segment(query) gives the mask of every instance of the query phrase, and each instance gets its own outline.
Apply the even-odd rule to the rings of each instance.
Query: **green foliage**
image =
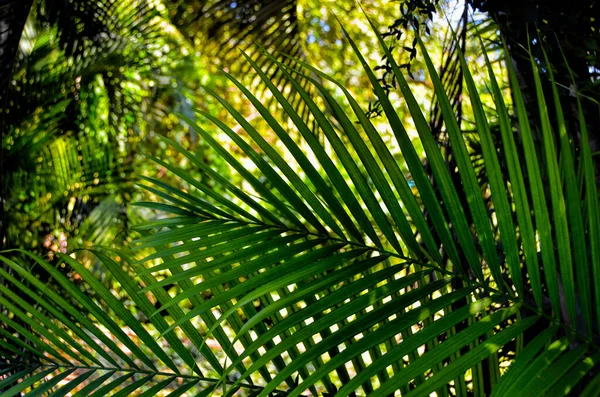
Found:
[[[128,225],[136,217],[127,210],[134,193],[132,182],[140,141],[163,122],[162,108],[169,100],[181,104],[173,109],[184,112],[186,102],[177,88],[177,79],[189,78],[189,61],[182,39],[169,24],[160,3],[133,0],[121,2],[87,2],[83,0],[54,6],[36,0],[27,20],[16,58],[6,102],[2,104],[4,111],[1,160],[3,208],[1,243],[3,247],[20,247],[53,256],[55,252],[93,244],[120,245],[129,235]]]
[[[0,301],[10,314],[1,313],[0,344],[3,357],[0,382],[6,396],[22,393],[66,395],[78,389],[78,395],[158,395],[211,395],[339,395],[430,395],[556,396],[571,393],[596,394],[600,314],[593,309],[600,307],[600,235],[597,189],[583,112],[580,131],[567,131],[555,83],[550,105],[545,102],[535,60],[530,58],[538,94],[541,146],[535,139],[514,71],[509,67],[518,127],[513,131],[510,114],[489,59],[486,65],[501,135],[500,151],[490,129],[490,121],[465,59],[460,58],[481,147],[484,171],[479,173],[458,123],[454,109],[422,41],[417,40],[436,93],[460,180],[456,183],[423,112],[381,36],[377,35],[415,126],[428,163],[425,167],[400,116],[354,41],[348,39],[375,92],[401,154],[394,153],[345,85],[298,59],[296,70],[265,54],[293,86],[320,129],[320,140],[280,89],[250,56],[246,60],[286,113],[301,140],[292,139],[284,126],[243,84],[227,74],[278,138],[274,144],[216,91],[206,90],[244,131],[243,135],[209,112],[198,112],[202,122],[188,121],[199,137],[230,165],[231,172],[244,182],[238,186],[205,163],[204,159],[168,138],[163,140],[195,167],[200,177],[158,158],[158,163],[190,186],[183,191],[155,178],[144,178],[146,188],[163,201],[139,204],[171,215],[137,227],[142,236],[136,243],[142,259],[100,248],[93,252],[123,289],[110,292],[84,265],[63,254],[56,266],[32,254],[4,253],[0,274],[11,286],[2,288]],[[327,115],[303,86],[307,80],[322,96],[329,110]],[[339,102],[320,82],[336,84],[346,103]],[[23,263],[33,263],[48,285],[29,272]],[[226,135],[230,142],[225,146],[210,130]],[[417,193],[410,188],[405,169],[411,173]],[[245,155],[241,158],[229,153],[233,145]],[[581,135],[581,146],[573,144],[576,133]]]

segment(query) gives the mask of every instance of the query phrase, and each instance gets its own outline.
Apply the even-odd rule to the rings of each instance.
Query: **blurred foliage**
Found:
[[[46,254],[93,244],[121,246],[129,237],[129,225],[138,216],[127,206],[135,197],[133,182],[141,150],[153,150],[151,141],[141,142],[156,129],[166,134],[184,131],[172,114],[176,112],[189,113],[191,102],[180,88],[184,81],[198,81],[203,72],[192,60],[190,47],[168,21],[164,6],[159,3],[140,1],[98,3],[95,8],[85,3],[64,3],[65,9],[59,9],[41,1],[33,5],[19,44],[12,80],[8,91],[2,140],[3,153],[1,163],[3,180],[5,247],[22,247]]]
[[[422,107],[430,109],[432,126],[439,114],[431,85],[425,79],[425,66],[414,50],[416,35],[421,35],[435,61],[441,65],[441,76],[453,98],[457,113],[468,124],[474,119],[462,97],[462,78],[457,67],[450,26],[463,33],[462,48],[469,62],[483,62],[477,40],[464,41],[465,34],[474,35],[474,26],[478,26],[486,43],[494,41],[495,30],[484,24],[490,21],[480,14],[464,20],[463,2],[403,2],[363,1],[360,6],[352,0],[329,1],[177,1],[131,0],[116,2],[69,1],[56,7],[44,0],[33,2],[18,45],[11,80],[4,101],[1,167],[3,204],[1,237],[4,248],[25,248],[53,260],[55,253],[98,245],[126,248],[136,232],[130,228],[140,220],[159,216],[157,212],[129,205],[136,201],[154,201],[160,198],[151,192],[142,192],[135,187],[136,176],[156,178],[189,191],[188,182],[170,179],[165,168],[148,163],[145,153],[161,158],[175,158],[181,167],[190,165],[155,137],[165,135],[191,150],[224,175],[228,172],[222,160],[186,125],[188,120],[208,129],[212,124],[204,117],[198,117],[192,108],[229,123],[234,120],[204,88],[217,92],[261,132],[271,128],[221,72],[226,70],[253,90],[294,138],[299,133],[245,62],[240,62],[240,50],[255,60],[295,106],[304,106],[278,68],[262,55],[263,47],[275,52],[278,61],[294,69],[297,64],[287,54],[317,66],[344,84],[361,104],[371,104],[375,98],[368,79],[344,38],[337,19],[341,19],[370,64],[383,68],[382,80],[389,91],[395,81],[386,82],[385,59],[376,42],[376,37],[361,18],[361,7],[373,17],[373,23],[388,36],[398,64],[411,65],[409,83]],[[389,96],[414,139],[418,151],[423,152],[405,105],[392,89]],[[372,120],[408,175],[407,169],[384,121]],[[257,171],[235,146],[228,149],[253,171]],[[322,82],[337,100],[344,94],[329,82]],[[310,92],[326,113],[330,112],[325,101],[315,92]],[[267,141],[285,152],[275,135],[267,133]],[[473,156],[478,156],[476,133],[472,140]],[[497,48],[489,47],[489,56],[498,58]],[[439,142],[444,145],[442,125],[438,126]],[[352,111],[346,102],[340,101],[346,112]],[[191,170],[195,177],[202,178],[202,172]],[[498,63],[498,76],[504,74]]]

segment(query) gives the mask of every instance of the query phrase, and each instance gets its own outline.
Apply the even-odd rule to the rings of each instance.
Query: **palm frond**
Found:
[[[138,227],[140,260],[101,251],[95,253],[127,293],[124,304],[75,259],[61,254],[61,262],[79,276],[93,295],[87,295],[55,267],[35,256],[27,255],[64,290],[65,298],[41,282],[11,258],[3,255],[1,274],[22,294],[4,293],[0,344],[10,358],[1,370],[11,393],[53,387],[84,387],[79,393],[128,393],[144,385],[146,394],[178,384],[174,394],[198,384],[197,393],[298,396],[310,391],[313,395],[430,395],[564,395],[575,392],[592,395],[598,382],[598,317],[592,305],[600,306],[597,293],[598,266],[598,198],[590,147],[584,138],[579,149],[562,121],[559,95],[553,95],[557,124],[552,127],[539,81],[536,77],[543,148],[536,147],[518,84],[513,92],[520,133],[514,135],[499,85],[488,58],[486,64],[500,126],[502,150],[497,150],[475,81],[464,58],[459,57],[479,136],[488,188],[483,191],[449,96],[421,40],[417,41],[431,77],[462,184],[455,184],[425,116],[381,36],[377,35],[413,120],[430,166],[426,168],[389,97],[352,39],[348,39],[373,86],[401,154],[393,152],[348,90],[329,76],[299,60],[293,68],[265,52],[264,56],[277,65],[309,109],[327,142],[319,142],[288,99],[257,62],[247,57],[248,63],[290,117],[303,139],[294,141],[252,92],[228,74],[283,144],[278,149],[217,93],[207,90],[245,131],[241,134],[210,114],[198,112],[240,149],[248,161],[235,158],[209,130],[189,121],[200,137],[220,155],[243,182],[242,189],[206,165],[201,159],[172,140],[164,140],[199,169],[202,179],[157,158],[157,162],[195,188],[182,192],[157,179],[143,178],[145,187],[164,202],[140,204],[172,215]],[[321,93],[332,113],[327,117],[295,76],[299,75]],[[349,115],[319,81],[336,83],[353,113]],[[419,193],[416,199],[402,170],[409,169]],[[61,382],[74,374],[78,377],[63,386]],[[207,179],[223,189],[210,189]],[[583,115],[581,136],[587,137]],[[510,78],[517,76],[508,64]],[[537,63],[531,59],[535,77]]]
[[[3,346],[10,349],[3,357],[2,369],[6,372],[2,380],[4,384],[4,395],[17,395],[27,389],[43,394],[52,388],[59,395],[69,395],[75,387],[81,395],[108,393],[120,387],[117,394],[124,395],[150,384],[146,389],[147,396],[162,390],[183,393],[201,381],[217,382],[204,377],[188,348],[173,333],[167,336],[168,344],[178,357],[155,341],[156,335],[169,327],[162,316],[151,316],[156,308],[149,297],[141,293],[139,284],[122,269],[122,265],[100,251],[98,256],[135,304],[136,314],[131,313],[131,305],[123,303],[88,270],[70,257],[61,255],[60,266],[55,266],[32,254],[27,254],[29,259],[39,267],[38,272],[46,272],[62,292],[43,283],[17,262],[4,256],[0,259],[5,266],[0,271],[1,276],[10,283],[11,288],[2,287],[2,304],[14,317],[15,322],[1,313],[4,325],[0,331],[3,336]],[[86,294],[59,269],[67,265],[75,274],[95,292],[93,297]],[[199,333],[193,328],[184,327],[192,340],[199,341]],[[181,375],[182,366],[174,363],[179,360],[189,367],[188,375]],[[31,352],[36,352],[39,362],[31,361]],[[26,382],[18,382],[25,374],[29,375]],[[24,321],[26,328],[18,324],[17,320]],[[173,308],[170,313],[181,313]],[[69,382],[61,381],[68,376]],[[30,319],[26,313],[33,314]]]

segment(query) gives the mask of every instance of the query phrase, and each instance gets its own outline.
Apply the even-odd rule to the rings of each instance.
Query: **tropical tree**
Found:
[[[65,252],[65,246],[78,247],[92,241],[103,244],[128,237],[127,224],[132,220],[127,205],[133,194],[132,174],[139,141],[157,118],[157,103],[178,94],[172,87],[187,60],[180,51],[170,51],[170,56],[162,56],[171,48],[179,48],[182,40],[172,30],[158,7],[148,2],[129,1],[91,6],[85,2],[66,2],[56,7],[37,0],[31,9],[20,40],[8,43],[17,47],[15,60],[2,60],[10,63],[13,72],[0,106],[3,112],[1,173],[2,219],[0,231],[0,245],[7,248],[22,247],[41,253]]]
[[[239,133],[208,112],[198,112],[215,126],[214,134],[190,120],[190,124],[245,182],[239,187],[207,165],[203,159],[174,141],[165,140],[201,173],[200,179],[161,159],[148,156],[189,186],[182,191],[160,180],[144,177],[146,188],[163,201],[139,204],[164,211],[168,216],[139,226],[138,250],[155,250],[141,259],[98,247],[94,252],[122,287],[122,297],[114,294],[72,257],[62,254],[56,266],[28,252],[4,252],[0,274],[11,286],[1,286],[0,342],[3,358],[0,383],[5,395],[100,395],[215,394],[272,395],[407,395],[536,395],[597,394],[599,353],[600,259],[598,200],[593,164],[583,112],[578,131],[566,129],[556,83],[546,104],[535,58],[530,58],[537,93],[540,141],[535,139],[515,73],[507,64],[513,90],[514,116],[505,102],[489,59],[486,65],[501,135],[501,149],[495,146],[481,99],[464,58],[460,58],[483,155],[483,164],[474,164],[443,85],[421,40],[418,44],[434,86],[461,180],[455,185],[425,116],[382,38],[378,35],[428,161],[426,168],[395,107],[352,39],[348,39],[366,72],[389,123],[389,133],[378,131],[344,85],[297,59],[295,69],[266,54],[298,92],[326,140],[321,142],[270,78],[249,56],[246,60],[275,97],[302,139],[298,144],[286,129],[244,85],[226,74],[254,106],[279,140],[270,143],[231,105],[217,93],[207,89],[244,131]],[[348,115],[319,80],[336,83],[354,114]],[[252,162],[242,162],[213,136],[224,133]],[[321,93],[330,111],[327,116],[302,86],[306,80]],[[57,282],[47,286],[21,264],[28,262]],[[201,370],[199,363],[211,365],[210,371]],[[413,191],[405,175],[412,174]],[[512,129],[511,115],[519,121]]]

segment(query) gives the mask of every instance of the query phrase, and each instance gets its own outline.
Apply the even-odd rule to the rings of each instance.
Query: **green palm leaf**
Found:
[[[552,125],[537,76],[543,147],[536,147],[518,86],[513,86],[515,112],[520,124],[517,135],[511,129],[508,110],[488,59],[487,65],[500,126],[502,150],[496,148],[474,79],[463,57],[461,63],[481,142],[486,187],[483,191],[454,110],[425,48],[419,43],[436,92],[462,183],[457,187],[404,76],[378,34],[378,38],[410,111],[432,170],[425,168],[396,110],[352,39],[348,38],[373,85],[397,145],[418,189],[419,199],[414,197],[394,153],[348,90],[328,76],[297,59],[293,66],[264,54],[292,84],[326,139],[322,144],[268,74],[248,56],[247,61],[284,110],[304,140],[290,140],[286,129],[248,89],[227,74],[263,117],[283,146],[278,148],[217,93],[207,90],[246,132],[240,135],[220,120],[199,111],[252,161],[254,168],[236,158],[207,130],[187,121],[245,183],[240,189],[175,142],[164,140],[193,163],[204,177],[200,180],[163,160],[155,160],[196,189],[182,192],[157,179],[143,178],[143,186],[168,203],[140,203],[173,215],[138,227],[143,236],[136,244],[139,251],[155,250],[138,259],[101,250],[94,252],[124,290],[125,301],[106,288],[83,266],[65,254],[59,257],[93,294],[86,294],[54,266],[31,254],[26,256],[55,282],[46,286],[6,253],[0,273],[12,286],[1,290],[4,326],[0,330],[0,345],[9,358],[0,369],[6,393],[44,393],[54,387],[58,396],[77,390],[80,395],[156,394],[162,389],[178,396],[190,390],[199,395],[325,395],[431,395],[564,395],[571,392],[595,393],[599,352],[594,340],[599,333],[592,307],[600,303],[593,293],[598,273],[598,208],[591,153],[586,139],[575,149],[571,131],[566,131],[556,87],[553,98],[557,124]],[[322,95],[332,113],[327,117],[299,81],[309,81]],[[352,113],[348,115],[321,82],[327,80],[339,86]],[[223,189],[210,190],[205,177]]]

